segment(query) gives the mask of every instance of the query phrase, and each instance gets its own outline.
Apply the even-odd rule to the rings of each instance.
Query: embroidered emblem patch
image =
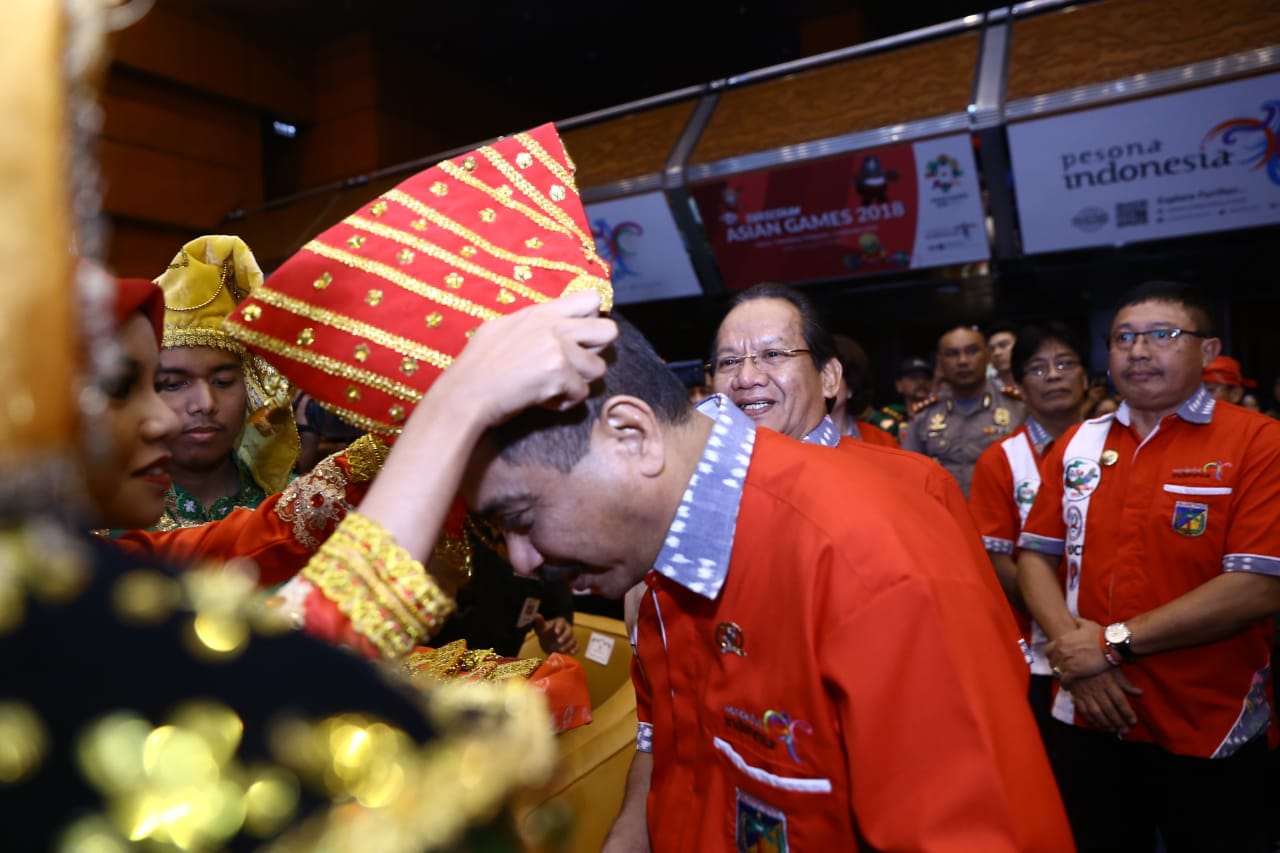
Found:
[[[725,723],[734,730],[749,735],[756,743],[773,750],[778,742],[786,747],[791,758],[797,764],[801,764],[796,747],[796,737],[797,733],[812,734],[813,730],[808,721],[793,719],[786,711],[766,710],[762,716],[757,716],[741,709],[731,706],[724,706]]]
[[[1034,501],[1038,491],[1038,484],[1028,481],[1022,481],[1015,485],[1014,495],[1016,504],[1020,506],[1030,506]]]
[[[795,736],[797,732],[812,734],[812,727],[804,720],[792,720],[789,714],[780,711],[768,710],[763,715],[762,719],[766,733],[773,736],[784,744],[794,762],[800,765],[801,761],[796,751]]]
[[[1208,504],[1201,503],[1178,501],[1175,505],[1172,521],[1172,527],[1175,532],[1186,537],[1194,537],[1202,535],[1207,527],[1207,519],[1209,508]]]
[[[1097,463],[1092,460],[1083,458],[1075,458],[1067,462],[1064,471],[1064,484],[1065,496],[1067,500],[1081,500],[1089,496],[1097,487],[1100,480],[1101,470]]]
[[[1223,481],[1223,471],[1232,466],[1232,462],[1212,461],[1205,464],[1202,469],[1205,474],[1213,476],[1218,481]]]
[[[1072,506],[1067,509],[1065,517],[1069,542],[1078,542],[1082,536],[1083,532],[1083,518],[1080,510],[1076,507]]]
[[[736,846],[739,853],[784,853],[789,850],[785,813],[744,793],[737,789]]]

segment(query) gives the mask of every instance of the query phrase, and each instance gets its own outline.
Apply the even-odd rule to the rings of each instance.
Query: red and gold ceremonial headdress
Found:
[[[598,254],[573,179],[573,167],[553,126],[548,124],[442,162],[396,186],[305,245],[227,319],[225,329],[248,348],[267,358],[291,381],[347,421],[384,436],[395,436],[417,402],[482,322],[576,290],[596,289],[607,311],[613,302],[609,268]]]

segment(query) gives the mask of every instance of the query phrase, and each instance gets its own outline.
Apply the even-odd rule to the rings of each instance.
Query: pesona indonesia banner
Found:
[[[586,205],[585,209],[599,255],[610,263],[616,303],[623,304],[699,295],[702,291],[684,244],[663,193],[653,192]]]
[[[1008,129],[1023,247],[1029,253],[1108,245],[1280,223],[1280,73],[1267,75],[1080,112],[1014,124]]]
[[[904,143],[795,166],[738,174],[691,189],[727,288],[737,291],[760,281],[798,282],[986,260],[989,256],[980,189],[969,135],[959,134],[915,143]]]

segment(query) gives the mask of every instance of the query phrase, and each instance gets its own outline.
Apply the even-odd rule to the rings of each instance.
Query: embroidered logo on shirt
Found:
[[[804,720],[792,720],[788,713],[771,710],[767,710],[762,718],[766,733],[771,734],[785,745],[790,756],[797,765],[801,763],[796,751],[795,736],[797,732],[812,734],[812,727]]]
[[[786,853],[789,849],[787,838],[785,813],[744,793],[741,789],[737,789],[736,840],[736,849],[742,853]]]
[[[1015,487],[1014,494],[1015,502],[1020,506],[1030,506],[1034,501],[1038,491],[1038,484],[1031,481],[1021,481]]]
[[[1206,478],[1211,477],[1218,481],[1222,481],[1225,469],[1232,467],[1232,462],[1216,461],[1210,461],[1199,467],[1176,468],[1172,470],[1171,477],[1176,479],[1199,478]]]
[[[797,733],[812,734],[813,730],[807,721],[792,719],[787,712],[768,709],[759,717],[733,706],[724,706],[725,722],[730,728],[748,735],[757,743],[773,750],[778,742],[786,747],[791,758],[797,764],[802,764],[796,749],[796,737]]]
[[[1172,523],[1173,530],[1184,537],[1196,537],[1202,535],[1207,528],[1207,519],[1209,508],[1208,504],[1201,503],[1178,501],[1175,505]]]
[[[1079,509],[1073,506],[1068,508],[1066,515],[1066,520],[1068,537],[1068,541],[1072,542],[1076,542],[1081,538],[1083,531],[1082,526],[1083,522],[1083,518]]]
[[[1100,469],[1097,463],[1092,460],[1083,458],[1075,458],[1067,462],[1064,471],[1064,479],[1065,495],[1068,500],[1082,500],[1090,495],[1097,487],[1100,480]]]

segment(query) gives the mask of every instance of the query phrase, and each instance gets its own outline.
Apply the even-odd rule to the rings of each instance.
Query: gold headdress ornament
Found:
[[[6,353],[0,368],[0,514],[11,510],[31,512],[58,506],[78,491],[72,450],[76,443],[77,415],[74,396],[78,343],[83,337],[77,327],[72,286],[74,258],[67,248],[72,229],[70,164],[83,152],[68,144],[73,90],[88,83],[78,78],[94,76],[98,51],[92,40],[86,45],[75,44],[87,14],[68,21],[60,4],[19,0],[6,4],[0,62],[0,113],[11,130],[0,138],[0,260],[5,271],[5,308],[0,313],[0,341]],[[110,328],[110,293],[97,306],[107,313],[102,322]]]
[[[236,451],[259,485],[270,494],[282,490],[287,483],[301,446],[292,414],[289,383],[265,361],[250,353],[221,329],[224,319],[263,284],[263,274],[249,247],[239,237],[228,235],[210,235],[197,238],[183,246],[163,274],[156,279],[166,296],[162,347],[212,347],[229,351],[241,356],[248,398],[245,427]]]

